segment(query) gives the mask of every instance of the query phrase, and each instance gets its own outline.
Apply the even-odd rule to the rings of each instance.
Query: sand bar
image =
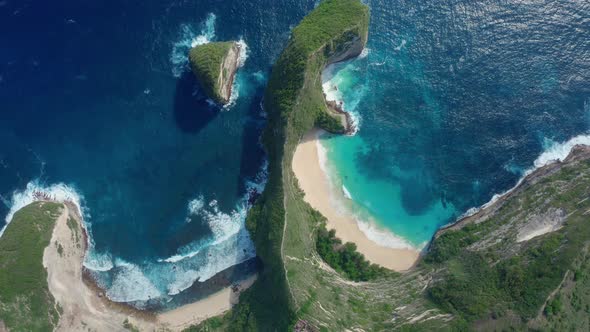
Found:
[[[238,290],[234,291],[229,287],[196,302],[182,306],[173,310],[157,314],[138,310],[126,305],[112,302],[103,296],[101,290],[84,281],[82,265],[86,248],[86,242],[80,227],[81,222],[75,206],[65,203],[62,215],[57,219],[50,244],[44,251],[43,263],[48,273],[48,286],[56,301],[63,311],[56,331],[80,331],[84,330],[105,331],[129,331],[122,325],[126,320],[141,331],[179,331],[208,318],[219,315],[229,310],[233,305],[237,303],[240,292],[252,285],[256,278],[255,276],[238,283]],[[68,218],[75,220],[78,232],[68,225]]]
[[[293,159],[292,167],[301,188],[305,193],[305,201],[324,215],[327,219],[327,229],[336,229],[336,235],[344,242],[352,242],[356,244],[357,250],[365,256],[370,262],[378,264],[386,268],[397,271],[405,271],[412,267],[419,257],[419,251],[410,249],[397,249],[381,246],[369,239],[359,228],[357,222],[351,214],[342,213],[331,199],[345,200],[343,193],[339,190],[335,190],[331,184],[328,177],[321,168],[318,152],[319,137],[322,133],[322,130],[314,129],[304,137],[296,149]]]

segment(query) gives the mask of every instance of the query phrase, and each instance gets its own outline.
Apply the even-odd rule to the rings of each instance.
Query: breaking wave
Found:
[[[359,228],[365,235],[368,239],[381,246],[394,249],[398,249],[421,250],[425,247],[427,243],[423,243],[417,246],[413,245],[403,238],[394,234],[393,232],[379,228],[376,224],[370,222],[362,221],[357,219],[357,224]]]
[[[458,218],[457,220],[474,215],[481,210],[493,204],[501,198],[511,192],[521,184],[526,177],[537,169],[552,163],[564,161],[572,150],[575,145],[585,145],[590,146],[590,135],[578,135],[564,142],[557,142],[550,139],[544,139],[543,145],[544,151],[535,160],[532,167],[526,170],[516,184],[511,188],[501,193],[496,194],[486,203],[478,207],[471,208]]]
[[[223,109],[227,110],[234,106],[238,98],[240,93],[241,83],[241,78],[238,71],[235,78],[233,83],[230,97],[228,103],[223,106]],[[248,46],[244,40],[241,37],[237,43],[240,49],[238,61],[238,69],[244,66],[249,55],[249,50]]]
[[[197,217],[207,225],[211,233],[209,237],[195,241],[178,249],[174,255],[152,261],[135,264],[113,257],[107,253],[99,253],[93,252],[87,256],[84,265],[90,270],[100,286],[106,291],[106,295],[113,301],[131,303],[138,307],[143,307],[148,301],[155,300],[164,301],[190,287],[196,282],[204,282],[223,270],[256,257],[255,249],[245,225],[246,214],[255,197],[261,193],[265,186],[267,175],[267,163],[265,162],[259,172],[254,178],[246,180],[246,192],[231,212],[225,212],[221,210],[217,201],[213,199],[208,202],[202,194],[187,202],[186,222],[191,222],[192,218]]]
[[[188,70],[188,54],[190,49],[196,46],[208,43],[215,38],[215,29],[216,15],[212,13],[209,13],[201,28],[200,33],[196,33],[194,27],[189,24],[182,24],[180,30],[179,36],[172,46],[172,51],[170,55],[171,70],[174,77],[180,77],[182,73]]]
[[[179,249],[174,256],[150,262],[132,263],[111,255],[107,252],[97,252],[92,239],[88,213],[83,213],[83,197],[71,186],[61,183],[45,185],[36,180],[29,182],[24,190],[14,192],[10,201],[10,210],[5,219],[8,224],[17,211],[33,202],[41,200],[50,200],[58,202],[70,202],[76,205],[84,218],[84,225],[87,229],[88,237],[88,250],[83,264],[94,277],[98,285],[105,290],[106,296],[113,301],[132,303],[139,307],[151,300],[166,300],[170,296],[175,295],[190,287],[195,281],[204,282],[225,269],[256,257],[255,249],[245,225],[246,215],[254,200],[263,191],[267,178],[267,162],[265,162],[257,175],[245,181],[246,193],[231,212],[222,212],[216,200],[207,201],[201,195],[187,203],[187,220],[196,215],[207,224],[211,232],[211,237],[194,242]],[[0,237],[4,230],[5,226],[0,233]]]
[[[340,63],[332,64],[326,67],[322,73],[322,88],[327,101],[334,101],[341,106],[342,110],[349,113],[354,129],[353,135],[360,129],[362,117],[356,110],[358,105],[362,99],[367,89],[366,85],[359,81],[360,76],[356,74],[359,69],[355,60],[365,58],[369,54],[369,50],[365,48],[358,58]]]
[[[74,187],[61,183],[53,184],[48,186],[42,183],[38,180],[34,180],[29,182],[24,190],[20,191],[14,191],[9,203],[10,209],[5,219],[6,224],[0,231],[0,236],[1,236],[17,211],[36,201],[45,200],[49,200],[59,202],[71,202],[78,208],[78,212],[82,215],[83,211],[81,202],[83,201],[83,197],[78,193]]]

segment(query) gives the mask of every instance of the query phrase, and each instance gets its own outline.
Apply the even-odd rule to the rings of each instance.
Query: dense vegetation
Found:
[[[372,264],[365,259],[364,256],[356,251],[356,244],[348,242],[342,245],[342,241],[335,236],[335,230],[327,231],[323,226],[318,232],[316,246],[317,251],[326,263],[349,279],[356,281],[368,281],[387,274],[387,270],[375,264]]]
[[[357,0],[328,0],[323,2],[294,29],[288,45],[273,67],[265,96],[265,109],[268,115],[268,122],[263,137],[263,141],[269,160],[269,179],[265,191],[257,205],[250,212],[247,219],[247,226],[253,237],[258,254],[265,266],[261,278],[246,296],[242,297],[239,307],[235,314],[239,317],[248,317],[249,322],[252,314],[257,315],[257,328],[264,330],[284,330],[294,323],[295,312],[286,281],[285,271],[281,255],[281,245],[285,220],[284,173],[291,163],[292,154],[300,138],[317,124],[319,115],[327,111],[321,86],[321,71],[327,63],[329,55],[324,47],[342,36],[345,31],[354,30],[361,36],[365,36],[368,26],[368,9]]]
[[[255,244],[258,256],[262,260],[264,267],[256,283],[248,290],[241,295],[239,305],[227,315],[217,328],[225,330],[246,331],[284,331],[294,324],[296,315],[286,278],[284,266],[281,255],[281,247],[286,216],[285,208],[284,171],[287,171],[296,145],[303,135],[317,125],[321,125],[328,130],[342,132],[343,128],[338,119],[324,116],[327,111],[321,85],[320,73],[328,62],[331,55],[338,50],[338,44],[355,36],[365,43],[368,26],[368,8],[358,0],[325,0],[302,21],[294,30],[287,46],[273,67],[265,95],[265,109],[268,115],[268,121],[263,137],[263,143],[269,159],[269,178],[264,192],[255,205],[249,212],[246,223]],[[210,328],[209,321],[194,329],[200,330]]]
[[[42,263],[44,250],[49,244],[56,218],[60,215],[61,204],[36,202],[20,210],[16,213],[0,239],[0,319],[10,331],[51,331],[56,326],[59,319],[58,307],[48,288],[47,281],[47,273]]]
[[[590,209],[590,200],[577,204],[589,194],[590,180],[588,163],[564,169],[511,199],[501,210],[488,220],[444,233],[434,241],[422,263],[408,274],[373,280],[358,287],[339,284],[332,275],[317,268],[313,261],[314,250],[343,275],[354,280],[370,279],[380,274],[369,267],[366,273],[358,272],[368,267],[354,251],[352,246],[341,245],[333,234],[322,228],[296,189],[290,168],[293,152],[301,137],[315,125],[336,132],[340,124],[327,113],[321,87],[320,73],[333,56],[341,52],[342,46],[357,38],[366,40],[368,9],[357,0],[325,0],[295,28],[288,45],[273,68],[265,97],[268,124],[263,136],[263,142],[269,158],[269,179],[265,191],[248,215],[247,226],[251,233],[264,268],[254,286],[243,294],[237,307],[223,317],[209,320],[192,329],[196,331],[218,330],[241,331],[284,331],[298,323],[313,322],[314,326],[386,330],[397,328],[410,331],[429,330],[470,330],[492,322],[492,327],[525,329],[542,314],[548,322],[563,316],[569,303],[576,308],[570,310],[580,317],[590,305],[569,294],[570,302],[565,302],[565,296],[551,296],[587,249],[590,228],[583,213]],[[513,233],[499,233],[511,221],[523,222],[549,209],[563,209],[568,212],[568,221],[561,230],[518,244]],[[284,235],[290,242],[284,246],[290,250],[289,265],[282,256]],[[307,237],[314,238],[310,246]],[[545,327],[546,321],[536,326]]]
[[[497,216],[479,224],[471,224],[459,230],[451,230],[444,233],[434,241],[423,264],[445,269],[442,279],[428,290],[429,297],[438,305],[448,311],[456,314],[467,322],[484,319],[497,319],[507,315],[516,316],[524,323],[538,315],[550,293],[560,285],[567,271],[572,269],[579,257],[586,254],[590,238],[590,225],[583,213],[589,209],[581,198],[588,194],[587,190],[590,177],[585,172],[590,166],[587,161],[575,168],[569,167],[554,175],[545,179],[535,188],[524,191],[518,201],[512,200]],[[500,243],[483,249],[476,250],[470,246],[486,236],[506,222],[508,216],[517,213],[540,213],[550,209],[561,209],[571,212],[566,225],[561,230],[528,241],[519,248]],[[545,309],[546,314],[551,315],[561,307],[560,301],[550,303]],[[566,181],[575,181],[570,189],[561,193],[554,189]],[[506,235],[503,242],[507,243],[515,240]]]
[[[222,64],[230,49],[235,44],[232,42],[213,42],[205,44],[199,45],[190,49],[189,58],[192,70],[198,79],[206,94],[217,102],[223,102],[222,98],[219,93],[219,75]]]
[[[543,316],[548,321],[545,325],[547,330],[558,331],[590,331],[590,255],[586,252],[585,257],[573,268],[571,273],[565,277],[562,287],[548,303],[543,312]]]

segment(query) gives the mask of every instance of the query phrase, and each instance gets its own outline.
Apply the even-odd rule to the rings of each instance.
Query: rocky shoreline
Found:
[[[330,53],[332,49],[337,49],[329,57],[327,63],[322,71],[330,65],[352,59],[359,56],[365,48],[368,37],[368,30],[363,37],[352,34],[350,40],[347,41],[340,45],[327,44],[324,51]],[[353,135],[357,130],[350,114],[350,113],[344,110],[342,101],[328,101],[326,98],[326,93],[323,93],[325,103],[329,113],[339,118],[344,129],[342,134],[347,135]],[[343,32],[343,35],[347,35],[351,30]]]
[[[530,187],[534,185],[550,175],[554,174],[566,166],[575,164],[590,159],[590,146],[580,145],[575,145],[566,158],[562,161],[557,160],[551,163],[536,169],[532,172],[524,177],[514,188],[503,194],[495,200],[485,204],[477,211],[472,214],[461,218],[454,222],[440,228],[433,237],[434,240],[444,233],[449,230],[458,230],[469,224],[483,222],[491,217],[504,206],[505,203],[511,198],[518,195]]]
[[[241,52],[244,52],[243,47],[240,42],[231,41],[225,42],[212,42],[195,46],[190,51],[188,56],[192,71],[201,85],[208,97],[212,99],[217,103],[224,105],[228,104],[231,100],[233,83],[235,79],[236,73],[241,64],[240,62]]]
[[[343,102],[330,101],[326,100],[326,105],[329,111],[335,115],[341,118],[341,123],[345,129],[343,133],[345,135],[353,135],[357,129],[355,125],[349,112],[345,111],[342,106]],[[326,99],[326,95],[324,92],[324,99]]]
[[[231,98],[232,90],[233,85],[239,64],[240,53],[242,52],[241,47],[238,42],[233,42],[233,44],[229,50],[224,60],[220,69],[219,80],[219,90],[218,92],[222,99],[222,103],[225,104],[229,103]],[[225,77],[226,72],[228,77]]]

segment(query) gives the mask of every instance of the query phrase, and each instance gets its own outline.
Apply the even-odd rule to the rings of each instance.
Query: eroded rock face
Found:
[[[227,42],[214,42],[197,46],[191,49],[189,56],[192,71],[195,75],[208,96],[216,102],[222,104],[226,104],[230,101],[233,83],[239,64],[240,55],[241,49],[240,44],[234,41]]]
[[[331,64],[348,60],[359,56],[362,52],[366,45],[368,37],[368,30],[364,28],[358,28],[358,27],[344,32],[341,36],[333,40],[325,46],[324,51],[327,58],[326,66]],[[350,135],[354,134],[357,130],[349,113],[343,109],[341,103],[325,100],[327,111],[330,117],[337,118],[343,128],[343,132],[335,132],[340,134]],[[324,92],[324,100],[326,96]]]
[[[223,104],[229,103],[231,97],[233,82],[238,68],[241,49],[239,44],[235,42],[232,42],[232,45],[229,49],[225,57],[221,66],[219,75],[218,84],[219,87],[217,92],[221,99]]]
[[[369,30],[365,30],[365,32],[351,30],[343,33],[340,40],[336,40],[327,46],[326,50],[328,57],[328,65],[339,62],[348,60],[359,56],[362,52],[366,44],[368,38],[367,34]]]

